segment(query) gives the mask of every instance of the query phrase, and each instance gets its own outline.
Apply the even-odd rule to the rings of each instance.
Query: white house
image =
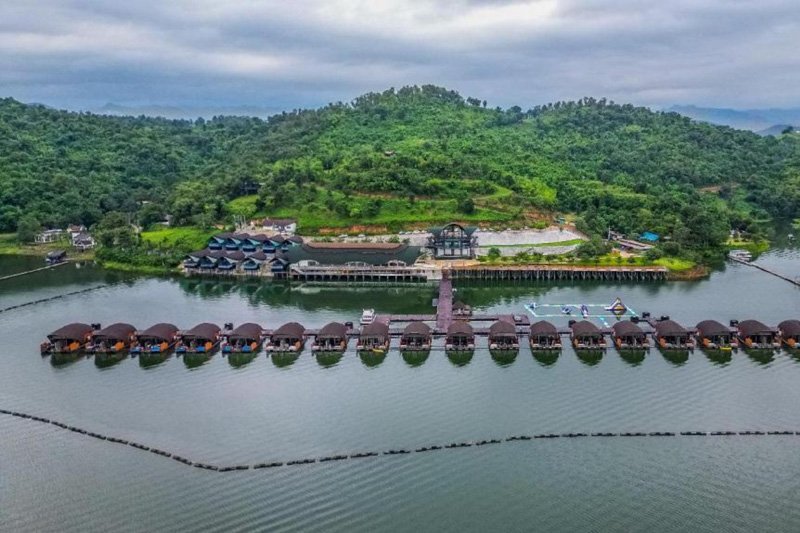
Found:
[[[52,229],[48,230],[45,230],[35,236],[34,241],[38,244],[43,244],[48,243],[57,242],[61,240],[64,234],[64,230],[60,229]]]
[[[297,219],[268,219],[270,218],[262,220],[261,225],[264,230],[271,231],[287,235],[295,235],[297,228]]]

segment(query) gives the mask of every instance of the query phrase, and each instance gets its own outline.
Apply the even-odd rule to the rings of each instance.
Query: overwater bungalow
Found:
[[[255,235],[250,235],[245,239],[244,239],[242,244],[241,251],[247,254],[254,253],[260,251],[264,251],[265,244],[269,241],[269,237],[265,235],[261,234],[253,234]]]
[[[493,323],[489,329],[489,337],[488,341],[490,350],[511,351],[518,350],[520,346],[516,326],[513,322],[501,319]]]
[[[114,323],[93,333],[90,344],[87,347],[87,351],[95,353],[118,353],[129,349],[134,341],[136,327],[126,323]]]
[[[618,349],[639,350],[649,348],[649,344],[645,332],[635,323],[629,320],[616,322],[612,327],[614,344]]]
[[[400,351],[429,351],[431,348],[431,328],[423,322],[419,321],[409,323],[404,329],[400,341]]]
[[[216,251],[224,249],[227,239],[234,234],[228,232],[227,233],[223,233],[212,236],[207,243],[207,247],[209,250]]]
[[[713,320],[704,320],[696,325],[696,338],[702,348],[713,350],[731,350],[736,344],[736,340],[728,327],[717,321]]]
[[[530,345],[532,350],[559,350],[562,348],[561,339],[557,329],[552,323],[545,321],[539,321],[531,325],[529,335]]]
[[[694,346],[688,331],[681,325],[669,319],[665,319],[655,323],[654,327],[655,331],[654,336],[659,347],[668,350],[685,350],[692,349]]]
[[[448,328],[446,336],[445,347],[446,351],[474,350],[475,346],[475,337],[472,326],[467,322],[460,320],[454,320]]]
[[[248,257],[241,262],[241,267],[244,272],[248,272],[252,273],[257,272],[261,270],[263,265],[267,262],[268,258],[266,253],[262,251],[258,251],[246,256]]]
[[[216,350],[219,346],[221,338],[221,329],[217,325],[210,323],[202,323],[189,330],[180,333],[178,344],[176,350],[179,353],[211,353]]]
[[[64,326],[56,330],[47,336],[47,340],[40,345],[40,350],[42,354],[63,354],[76,353],[83,349],[91,339],[93,331],[92,326],[81,323],[73,323]]]
[[[785,320],[778,325],[778,330],[781,340],[789,347],[793,349],[800,347],[800,320],[796,320]]]
[[[174,347],[179,337],[179,330],[175,325],[167,323],[160,323],[135,333],[134,342],[131,348],[131,353],[164,353]]]
[[[272,352],[297,352],[301,351],[305,341],[305,327],[295,322],[291,322],[283,325],[271,334],[267,347],[267,351]]]
[[[271,254],[280,251],[286,238],[279,234],[275,234],[277,235],[270,236],[264,244],[263,250],[267,253]]]
[[[455,317],[472,317],[472,307],[460,300],[455,300],[452,305],[453,315]]]
[[[384,352],[388,351],[390,344],[390,336],[389,325],[383,322],[375,321],[362,328],[357,345],[357,350],[360,351]]]
[[[237,327],[227,334],[223,347],[223,353],[254,353],[258,352],[262,345],[264,340],[264,334],[263,329],[260,325],[253,323],[244,323]]]
[[[226,240],[224,247],[225,251],[236,251],[241,249],[245,241],[249,239],[250,235],[246,233],[235,233],[229,235]]]
[[[606,341],[601,331],[592,323],[586,320],[571,324],[571,341],[575,350],[602,350],[606,348]]]
[[[344,324],[336,322],[331,322],[323,327],[318,333],[315,338],[311,348],[313,352],[343,352],[346,350],[348,341],[347,328]]]
[[[780,347],[780,341],[777,330],[766,325],[756,320],[745,320],[738,323],[737,328],[737,335],[744,348],[755,349],[772,349]]]
[[[239,250],[236,251],[226,253],[218,259],[216,268],[221,271],[234,271],[238,265],[246,259],[245,253]]]

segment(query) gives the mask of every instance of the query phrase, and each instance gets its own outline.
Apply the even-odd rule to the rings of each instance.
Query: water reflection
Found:
[[[746,349],[745,352],[751,360],[759,365],[765,366],[768,365],[774,361],[775,354],[774,350],[754,350]]]
[[[462,367],[467,365],[471,362],[474,355],[474,351],[447,351],[446,354],[449,361],[454,365],[458,367]]]
[[[703,349],[703,353],[705,354],[709,361],[718,366],[727,366],[731,363],[732,359],[732,350],[721,350]]]
[[[532,353],[534,358],[541,366],[546,367],[551,366],[556,363],[560,355],[560,350],[534,350]]]
[[[182,356],[184,364],[188,369],[196,369],[202,366],[212,359],[210,354],[196,353],[184,353]]]
[[[662,349],[661,351],[663,358],[670,363],[675,366],[681,366],[685,365],[688,361],[689,357],[689,350],[666,350]]]
[[[418,367],[424,364],[427,360],[430,354],[430,351],[402,351],[402,357],[406,364],[411,367]]]
[[[507,367],[513,364],[516,359],[518,354],[518,350],[491,350],[490,353],[492,360],[499,366],[503,367]]]
[[[234,368],[240,368],[244,367],[249,364],[254,360],[257,355],[256,352],[245,353],[241,352],[234,352],[226,355],[226,357],[230,366]]]
[[[94,355],[94,361],[97,368],[104,369],[110,368],[118,364],[127,358],[127,353],[121,352],[123,353],[98,353]]]
[[[71,353],[53,353],[50,357],[50,362],[52,366],[57,368],[64,367],[71,365],[80,360],[86,358],[83,354],[75,352]]]
[[[299,352],[276,352],[271,354],[271,359],[273,364],[278,368],[287,368],[291,366],[296,362],[299,357]]]
[[[327,368],[335,366],[340,362],[343,356],[344,352],[319,352],[315,354],[316,360],[320,367]]]
[[[373,352],[361,351],[358,355],[364,365],[370,368],[376,368],[384,362],[386,357],[386,353],[379,353]]]
[[[637,366],[641,365],[644,361],[646,356],[646,350],[640,350],[630,349],[628,350],[618,350],[619,355],[624,362],[630,366]]]
[[[603,356],[603,350],[577,350],[576,354],[578,358],[584,365],[589,366],[595,366],[602,360]]]
[[[139,366],[144,369],[154,368],[164,363],[170,356],[170,352],[163,352],[149,353],[145,352],[138,355],[139,362]]]

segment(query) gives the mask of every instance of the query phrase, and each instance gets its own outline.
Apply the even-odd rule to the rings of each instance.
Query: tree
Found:
[[[487,257],[492,261],[497,260],[501,257],[501,251],[499,248],[495,247],[491,247],[487,253]]]
[[[35,216],[29,214],[22,217],[17,224],[17,241],[23,243],[33,242],[42,229],[41,225]]]

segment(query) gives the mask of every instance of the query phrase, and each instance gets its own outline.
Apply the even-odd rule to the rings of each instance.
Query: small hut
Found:
[[[616,322],[612,327],[615,346],[619,349],[644,349],[649,348],[649,344],[645,332],[635,323],[629,320]]]
[[[679,324],[669,319],[657,321],[654,327],[656,341],[662,349],[684,350],[694,348],[688,331]]]
[[[473,329],[468,322],[456,320],[451,323],[447,330],[445,348],[450,351],[474,350],[475,346],[475,338]]]
[[[735,343],[731,330],[720,322],[713,320],[706,320],[699,322],[696,326],[696,338],[702,347],[711,350],[731,350]]]
[[[606,343],[602,333],[593,323],[585,320],[571,324],[571,340],[575,349],[580,350],[601,350],[606,348]]]
[[[400,340],[400,351],[427,351],[431,349],[431,328],[423,322],[416,321],[410,323],[405,327]]]
[[[739,339],[744,345],[744,347],[752,349],[771,349],[780,347],[780,343],[777,330],[769,327],[762,323],[756,320],[746,320],[738,323],[737,330]]]
[[[552,323],[545,321],[540,321],[531,325],[529,335],[531,350],[559,350],[562,348],[561,339],[557,329]]]
[[[178,339],[179,330],[175,325],[167,323],[159,323],[135,334],[135,339],[131,349],[131,353],[163,353],[173,347]]]
[[[291,322],[283,325],[272,333],[267,349],[269,352],[297,352],[301,351],[305,341],[305,327],[295,322]]]
[[[67,254],[65,250],[57,250],[55,251],[49,252],[46,256],[45,260],[47,265],[53,265],[57,264],[62,263],[67,260]]]
[[[370,351],[382,353],[389,349],[390,343],[389,325],[383,322],[375,321],[363,327],[359,336],[357,347],[357,351]]]
[[[800,320],[793,320],[782,321],[778,326],[780,338],[784,343],[791,348],[795,348],[800,347]]]
[[[259,325],[254,323],[244,323],[232,330],[227,336],[223,349],[223,353],[255,353],[261,348],[264,338],[263,328]]]
[[[347,333],[347,327],[343,324],[336,322],[331,322],[323,327],[316,336],[311,348],[313,352],[345,352],[348,340]]]
[[[60,354],[77,352],[86,346],[86,344],[90,341],[93,330],[92,326],[81,323],[73,323],[64,326],[56,330],[47,336],[48,340],[40,345],[40,349],[42,354],[51,353],[55,353]]]
[[[189,330],[180,333],[179,339],[179,344],[176,351],[180,353],[212,353],[219,345],[221,337],[221,329],[217,325],[210,323],[201,323]]]
[[[455,317],[472,317],[472,307],[460,300],[455,300],[452,305],[453,315]]]
[[[92,352],[99,353],[117,353],[130,348],[134,340],[136,328],[128,323],[115,323],[93,333],[90,347],[89,348]]]
[[[510,351],[519,349],[519,341],[516,326],[513,322],[501,319],[493,323],[489,329],[489,348],[492,350],[499,350]]]

